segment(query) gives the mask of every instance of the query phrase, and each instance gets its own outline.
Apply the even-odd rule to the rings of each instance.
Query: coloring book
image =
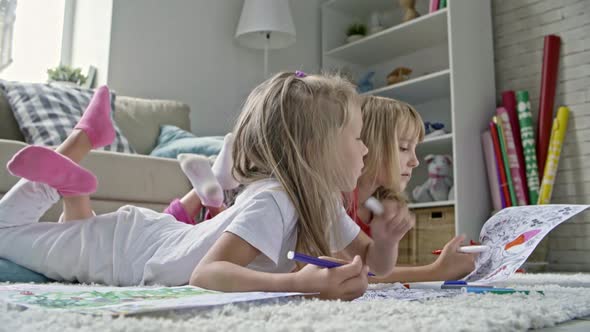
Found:
[[[179,312],[190,309],[204,309],[227,304],[254,301],[261,302],[275,299],[288,298],[303,295],[302,293],[276,293],[260,292],[226,293],[208,290],[191,286],[169,287],[119,287],[42,284],[13,284],[15,285],[0,286],[0,300],[18,308],[33,308],[101,315],[106,314],[115,316],[124,315],[132,315],[156,312]]]
[[[476,260],[476,269],[464,279],[469,282],[477,281],[478,285],[502,281],[508,278],[522,265],[542,239],[556,226],[589,208],[590,205],[531,205],[507,208],[500,211],[488,220],[484,225],[481,231],[479,240],[481,244],[489,246],[491,250],[479,254]]]

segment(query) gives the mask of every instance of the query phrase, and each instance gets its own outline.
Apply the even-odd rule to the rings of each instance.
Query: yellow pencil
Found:
[[[568,107],[562,106],[558,110],[557,116],[554,120],[550,139],[547,157],[543,176],[539,194],[538,204],[549,204],[558,167],[559,160],[562,147],[565,137],[567,129],[569,115],[569,111]]]

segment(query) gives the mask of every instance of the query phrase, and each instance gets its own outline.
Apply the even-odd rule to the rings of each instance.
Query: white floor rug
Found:
[[[463,294],[456,297],[435,299],[422,302],[408,302],[392,300],[381,300],[358,302],[349,302],[305,300],[283,304],[272,304],[243,307],[230,306],[198,314],[158,318],[151,317],[128,318],[97,317],[78,314],[57,314],[40,310],[16,311],[3,304],[0,308],[0,331],[66,332],[71,331],[270,331],[455,331],[518,331],[549,326],[575,318],[590,315],[590,274],[527,274],[514,276],[506,285],[533,290],[543,290],[545,295],[534,294],[486,295]]]

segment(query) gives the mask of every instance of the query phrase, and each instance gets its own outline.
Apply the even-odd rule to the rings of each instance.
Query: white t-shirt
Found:
[[[279,182],[273,179],[256,181],[247,187],[238,197],[234,205],[213,218],[191,227],[179,222],[162,223],[161,234],[167,234],[158,240],[157,247],[154,254],[144,265],[142,284],[182,285],[187,283],[195,267],[223,232],[229,232],[239,236],[262,253],[247,267],[258,271],[282,273],[291,272],[295,266],[294,262],[287,259],[287,251],[295,250],[297,238],[297,216],[296,211],[287,194],[283,191]],[[344,249],[358,234],[360,230],[342,208],[342,216],[337,234],[332,233],[331,249],[336,252]]]

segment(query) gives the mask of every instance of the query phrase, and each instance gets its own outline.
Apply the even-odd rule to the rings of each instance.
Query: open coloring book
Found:
[[[207,290],[192,286],[147,288],[135,287],[81,286],[75,285],[37,284],[13,284],[15,285],[0,286],[0,300],[14,306],[22,308],[39,308],[91,314],[128,315],[168,311],[180,312],[187,309],[203,309],[226,304],[254,301],[259,302],[302,295],[302,293],[270,293],[262,292],[226,293]]]
[[[489,246],[491,250],[479,254],[476,260],[476,269],[464,279],[469,282],[477,281],[478,285],[502,281],[508,278],[523,264],[543,238],[556,226],[589,208],[590,205],[532,205],[507,208],[502,210],[489,219],[484,225],[481,231],[479,240],[481,244]]]

